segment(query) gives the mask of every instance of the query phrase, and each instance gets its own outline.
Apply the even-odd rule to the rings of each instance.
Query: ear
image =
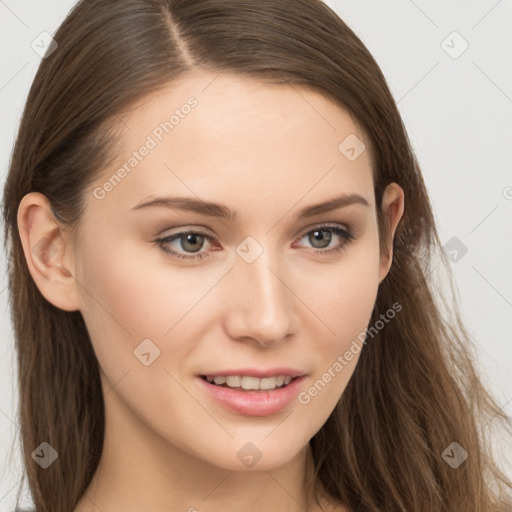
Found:
[[[17,220],[19,233],[29,271],[37,287],[41,293],[50,303],[59,308],[68,311],[80,310],[79,295],[77,289],[77,284],[74,275],[74,261],[72,257],[73,253],[70,240],[53,215],[49,201],[42,193],[32,192],[23,197],[18,208]]]
[[[382,203],[381,207],[387,223],[389,232],[388,247],[388,257],[383,253],[381,257],[379,271],[379,285],[388,273],[392,263],[393,255],[393,241],[396,228],[403,214],[404,208],[404,194],[403,190],[398,184],[393,182],[387,186],[383,194]]]

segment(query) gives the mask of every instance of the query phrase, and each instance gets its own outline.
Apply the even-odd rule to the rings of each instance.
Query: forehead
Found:
[[[293,85],[274,85],[241,76],[195,72],[182,76],[162,89],[145,97],[120,116],[120,156],[95,184],[101,186],[110,180],[111,185],[102,206],[127,211],[147,196],[161,194],[196,196],[225,203],[238,210],[237,199],[243,198],[245,207],[261,206],[262,197],[271,200],[280,198],[291,207],[307,195],[310,200],[340,193],[369,191],[373,185],[368,141],[347,112],[317,92]],[[357,151],[366,146],[356,159],[349,159],[344,152],[347,145],[344,141],[358,144]]]

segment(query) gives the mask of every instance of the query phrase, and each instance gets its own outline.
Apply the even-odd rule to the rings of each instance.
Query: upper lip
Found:
[[[253,368],[242,368],[226,370],[213,371],[200,374],[200,376],[239,376],[237,375],[261,378],[273,377],[281,375],[285,376],[289,376],[293,378],[306,375],[306,372],[292,368],[278,367],[264,370]]]

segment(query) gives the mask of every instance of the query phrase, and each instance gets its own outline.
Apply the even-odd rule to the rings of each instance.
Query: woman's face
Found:
[[[172,446],[216,466],[238,471],[251,467],[272,468],[292,459],[321,427],[337,403],[357,365],[362,333],[369,323],[378,288],[390,265],[380,257],[369,145],[347,113],[316,93],[292,86],[271,86],[239,77],[193,73],[145,99],[120,120],[122,133],[120,157],[88,191],[80,245],[74,267],[79,305],[100,364],[106,404],[107,424],[118,436],[159,439],[159,446]],[[236,391],[210,384],[202,376],[280,376],[303,376],[279,391]],[[274,386],[283,383],[283,379],[231,379],[225,384]],[[316,206],[352,193],[360,198],[332,208]],[[400,189],[390,187],[385,200],[400,199]],[[394,231],[399,215],[390,220]]]

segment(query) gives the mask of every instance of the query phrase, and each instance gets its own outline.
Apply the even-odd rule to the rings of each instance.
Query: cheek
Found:
[[[160,352],[153,366],[173,367],[170,362],[183,360],[194,348],[194,340],[201,339],[202,325],[209,324],[204,307],[208,302],[206,295],[221,277],[211,272],[167,266],[156,248],[149,250],[119,239],[112,243],[103,242],[101,251],[96,250],[100,242],[96,238],[94,246],[84,250],[79,277],[83,306],[82,313],[100,364],[111,380],[120,379],[129,369],[138,369],[141,364],[134,352],[144,340],[149,339],[155,345],[154,354]],[[203,321],[197,321],[198,315]],[[153,346],[145,342],[148,347]]]
[[[299,403],[306,405],[310,403],[322,410],[319,416],[328,416],[346,387],[356,367],[365,339],[365,331],[368,326],[378,292],[378,245],[371,237],[341,256],[336,264],[319,265],[314,274],[304,274],[301,279],[300,291],[302,300],[306,303],[312,312],[308,337],[314,341],[315,355],[317,362],[315,378]]]
[[[139,332],[161,336],[172,324],[174,317],[179,316],[187,302],[183,295],[187,293],[187,287],[180,287],[180,283],[175,283],[170,280],[164,281],[161,268],[156,268],[155,261],[150,261],[151,251],[145,250],[128,241],[119,238],[110,242],[103,240],[101,252],[96,250],[97,243],[83,250],[83,258],[80,270],[80,278],[84,289],[82,294],[85,307],[94,322],[98,316],[104,325],[115,325],[116,329],[130,336],[130,333]]]
[[[159,298],[153,292],[153,285],[140,261],[134,255],[132,249],[118,240],[107,242],[96,237],[94,246],[84,247],[80,253],[83,257],[77,273],[80,284],[83,307],[81,311],[88,329],[96,354],[101,366],[111,379],[120,378],[136,361],[133,351],[144,339],[160,337],[166,326],[158,324],[155,314],[155,308]]]
[[[308,269],[298,269],[295,277],[296,293],[316,318],[316,333],[323,332],[325,335],[316,339],[326,339],[326,348],[334,347],[338,348],[367,327],[377,297],[379,264],[378,245],[371,236],[360,240],[357,245],[349,246],[342,255],[331,263],[319,264],[311,272],[311,262]]]

